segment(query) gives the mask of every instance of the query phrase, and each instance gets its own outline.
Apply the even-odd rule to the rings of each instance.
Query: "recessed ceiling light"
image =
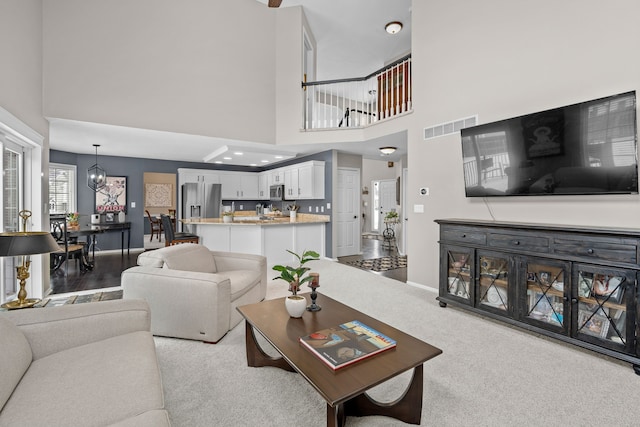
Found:
[[[232,158],[230,157],[223,157],[224,160],[232,160]]]
[[[222,164],[223,162],[219,160],[214,162],[216,164]]]
[[[257,164],[253,163],[251,163],[250,166],[257,166]]]
[[[281,155],[280,155],[273,156],[277,159],[281,159],[284,157]]]
[[[270,161],[266,160],[261,160],[262,163],[267,163]]]
[[[386,32],[390,34],[396,34],[402,30],[403,26],[402,22],[397,21],[393,21],[386,24],[385,27]]]
[[[234,155],[237,155],[242,156],[243,154],[243,152],[234,152]]]

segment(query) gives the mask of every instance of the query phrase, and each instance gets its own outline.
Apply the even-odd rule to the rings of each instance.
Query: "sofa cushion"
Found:
[[[152,410],[163,409],[163,393],[153,338],[149,332],[141,331],[122,335],[58,352],[34,361],[25,374],[0,414],[0,426],[28,425],[33,426],[102,426],[116,423]]]
[[[213,255],[206,247],[198,244],[185,244],[187,243],[167,247],[156,250],[143,252],[138,257],[138,265],[162,268],[167,268],[175,270],[190,271],[208,273],[216,273],[217,269]]]
[[[30,346],[26,338],[14,323],[0,315],[0,337],[2,337],[2,345],[0,345],[0,411],[8,400],[15,388],[30,365],[32,360],[32,354]]]
[[[241,296],[257,285],[262,278],[261,271],[249,270],[230,270],[217,273],[219,276],[227,278],[230,280],[231,301],[234,301]]]

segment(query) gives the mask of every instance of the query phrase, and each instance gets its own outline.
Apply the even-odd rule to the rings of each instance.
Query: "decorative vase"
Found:
[[[227,215],[223,216],[223,222],[226,223],[231,223],[233,221],[233,217],[230,215]]]
[[[290,295],[285,300],[285,306],[290,316],[294,318],[300,318],[306,310],[307,303],[305,297],[297,295]]]
[[[118,213],[118,222],[123,223],[126,221],[126,216],[123,210]]]
[[[296,222],[297,218],[297,212],[295,211],[291,211],[290,214],[290,222]]]

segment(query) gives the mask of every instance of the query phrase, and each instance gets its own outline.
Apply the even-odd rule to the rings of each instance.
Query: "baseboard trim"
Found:
[[[405,283],[411,286],[415,287],[437,294],[439,293],[439,290],[435,288],[425,285],[410,281],[405,282]]]

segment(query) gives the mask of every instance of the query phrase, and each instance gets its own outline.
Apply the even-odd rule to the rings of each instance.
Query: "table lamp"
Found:
[[[25,287],[26,281],[30,276],[29,269],[31,262],[30,255],[47,253],[57,251],[59,247],[52,235],[48,232],[30,232],[26,231],[27,220],[31,217],[31,212],[27,210],[23,210],[18,214],[22,219],[23,227],[23,231],[0,233],[0,257],[21,256],[21,263],[16,267],[17,273],[17,278],[20,283],[20,288],[18,294],[18,299],[2,304],[1,308],[12,309],[16,309],[32,307],[40,301],[40,299],[28,299]]]

